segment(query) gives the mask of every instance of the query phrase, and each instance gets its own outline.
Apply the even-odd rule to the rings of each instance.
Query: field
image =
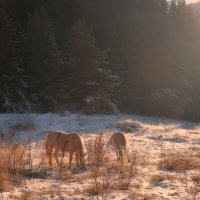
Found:
[[[117,199],[148,200],[176,200],[180,199],[191,200],[196,200],[200,199],[200,124],[190,122],[123,114],[109,115],[91,115],[73,114],[67,112],[60,114],[0,114],[0,135],[1,139],[0,148],[0,200],[14,199],[23,200],[42,200],[53,199],[57,200],[74,199]],[[83,140],[87,151],[85,158],[86,162],[86,170],[76,168],[74,160],[72,169],[68,169],[68,156],[64,156],[63,167],[58,167],[54,161],[53,169],[49,168],[44,148],[44,136],[46,132],[51,130],[59,130],[69,132],[78,132]],[[124,161],[124,162],[117,161],[114,149],[108,145],[109,139],[114,131],[122,131],[125,135],[128,142],[128,147],[131,158],[131,162]]]

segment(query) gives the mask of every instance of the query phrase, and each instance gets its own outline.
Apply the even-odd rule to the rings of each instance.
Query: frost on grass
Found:
[[[22,115],[16,114],[0,114],[0,121],[1,140],[0,145],[0,192],[3,199],[79,199],[132,199],[141,200],[148,199],[157,200],[168,199],[172,200],[183,199],[200,199],[200,126],[196,123],[166,119],[145,117],[134,115],[126,115],[122,114],[110,115],[88,115],[72,114],[66,112],[61,114],[26,114]],[[54,129],[69,132],[78,132],[84,141],[85,147],[88,152],[86,156],[86,170],[76,168],[74,159],[72,169],[67,169],[68,161],[68,155],[64,157],[63,168],[58,167],[55,162],[51,170],[48,165],[44,148],[44,136],[47,131]],[[113,131],[124,131],[128,142],[128,146],[131,157],[131,163],[125,162],[118,162],[113,148],[107,145]]]

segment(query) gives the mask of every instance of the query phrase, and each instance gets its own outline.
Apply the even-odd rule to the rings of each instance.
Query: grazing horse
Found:
[[[116,155],[118,160],[123,161],[123,153],[124,155],[125,154],[129,162],[130,162],[130,157],[128,152],[126,142],[127,144],[126,139],[123,133],[119,132],[115,132],[111,137],[110,142],[109,141],[110,145],[112,145],[114,147]],[[124,153],[122,152],[124,151]]]
[[[69,152],[69,168],[71,168],[71,162],[73,157],[73,153],[75,153],[77,167],[80,167],[85,168],[84,154],[83,145],[82,141],[80,137],[77,133],[70,133],[68,134],[64,132],[58,131],[54,131],[47,133],[47,134],[45,138],[45,144],[46,152],[49,158],[49,165],[52,166],[52,154],[53,152],[56,161],[59,166],[62,166],[62,161],[65,152]],[[59,164],[58,157],[57,157],[59,152],[60,152],[62,153],[62,157],[60,162]]]

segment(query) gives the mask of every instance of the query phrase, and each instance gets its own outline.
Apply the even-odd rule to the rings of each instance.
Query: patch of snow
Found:
[[[86,85],[95,86],[99,84],[95,81],[89,81],[91,82],[86,82]]]
[[[188,195],[185,189],[184,176],[184,170],[178,170],[171,171],[159,169],[158,164],[162,152],[169,153],[168,149],[189,155],[198,155],[200,152],[200,124],[184,121],[174,120],[163,118],[157,118],[119,113],[108,115],[101,115],[97,114],[93,115],[73,114],[67,111],[60,114],[47,113],[45,114],[0,114],[0,130],[4,133],[11,129],[13,129],[15,135],[14,140],[27,142],[29,136],[31,135],[33,142],[31,145],[32,155],[34,158],[34,163],[40,163],[44,152],[43,141],[39,140],[43,139],[46,132],[52,130],[57,130],[69,132],[79,132],[86,145],[94,142],[97,133],[103,132],[104,141],[108,142],[112,133],[119,130],[118,124],[127,124],[130,126],[139,124],[139,127],[133,127],[130,131],[125,133],[127,139],[128,147],[132,160],[136,159],[135,167],[137,172],[132,179],[129,190],[108,190],[108,194],[107,199],[114,199],[118,200],[127,199],[156,199],[161,200],[165,199],[172,200],[183,199]],[[41,177],[37,178],[25,179],[22,187],[18,186],[13,189],[12,193],[17,195],[24,193],[39,194],[35,199],[64,199],[97,199],[101,197],[96,195],[90,196],[82,192],[94,182],[89,176],[90,171],[72,170],[65,168],[63,172],[68,178],[62,181],[59,177],[60,171],[56,168],[49,170],[45,168],[45,174],[41,174]],[[164,177],[164,181],[150,183],[149,180],[155,173]],[[110,148],[109,157],[111,162],[116,162],[116,156],[114,150]],[[4,199],[9,198],[9,193],[2,193]],[[64,158],[64,167],[68,164],[67,155]],[[192,176],[199,170],[191,171]],[[38,140],[42,145],[37,147]],[[70,177],[71,173],[74,177]]]
[[[87,97],[83,100],[87,103],[89,103],[102,98],[100,97],[102,96],[89,96]]]
[[[160,98],[167,97],[167,96],[170,97],[177,97],[178,93],[179,92],[175,89],[165,88],[167,89],[163,89],[155,92],[153,94],[154,97],[160,99]]]

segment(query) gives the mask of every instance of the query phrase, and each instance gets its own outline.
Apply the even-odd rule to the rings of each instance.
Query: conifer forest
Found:
[[[196,14],[184,0],[58,0],[0,0],[0,112],[29,112],[33,111],[42,112],[56,112],[62,110],[93,112],[125,112],[164,117],[169,117],[196,121],[200,121],[200,15]]]

